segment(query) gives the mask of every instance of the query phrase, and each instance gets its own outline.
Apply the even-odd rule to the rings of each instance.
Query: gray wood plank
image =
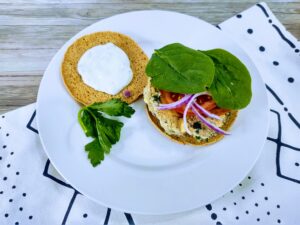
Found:
[[[25,87],[17,86],[5,86],[1,87],[1,91],[0,100],[1,103],[0,106],[19,106],[28,104],[36,101],[36,95],[38,90],[38,86],[30,85],[28,86],[23,86]]]
[[[191,14],[189,15],[199,16],[203,18],[203,14],[208,16],[207,21],[210,18],[216,21],[219,18],[224,18],[223,14],[228,15],[233,12],[238,12],[249,7],[252,3],[241,3],[237,4],[233,3],[209,3],[205,4],[199,3],[156,3],[142,4],[132,3],[124,5],[125,4],[119,4],[104,3],[100,4],[60,4],[56,5],[50,4],[3,4],[0,8],[0,24],[5,25],[88,25],[95,21],[117,14],[130,11],[139,10],[156,9],[171,10]],[[218,20],[220,23],[221,19]]]
[[[35,102],[40,81],[43,76],[0,76],[0,114],[1,114],[19,107]]]
[[[207,3],[196,2],[192,3],[149,3],[145,4],[139,3],[117,4],[106,3],[88,4],[5,4],[1,4],[0,11],[0,25],[4,26],[5,25],[88,25],[103,18],[113,15],[125,12],[136,10],[158,9],[175,11],[189,14],[203,19],[211,23],[219,23],[233,15],[244,10],[253,5],[253,3],[245,2],[236,3],[230,2]],[[270,3],[269,6],[276,15],[285,22],[289,21],[289,23],[299,23],[299,19],[300,3],[280,3]]]
[[[41,75],[37,76],[25,75],[11,76],[13,75],[6,76],[2,75],[1,77],[0,75],[0,88],[7,86],[19,87],[34,86],[39,86],[42,76]]]
[[[0,26],[0,49],[10,50],[41,49],[45,49],[46,52],[48,48],[49,49],[58,49],[69,39],[81,30],[87,26],[83,25],[72,25],[68,26],[64,25],[60,26],[38,25],[38,26],[25,25],[25,26],[6,25],[4,26]],[[7,55],[7,52],[3,53]],[[14,54],[13,50],[11,53]]]
[[[85,3],[118,3],[122,4],[137,3],[189,3],[197,2],[206,3],[213,3],[217,4],[221,1],[213,0],[12,0],[14,1],[8,0],[0,0],[0,3],[28,3],[32,4],[33,3],[37,4],[42,3],[61,4],[68,3],[72,4]],[[280,2],[284,3],[291,2],[298,2],[298,0],[265,0],[264,2],[270,3],[271,2]],[[242,1],[238,0],[222,0],[222,2],[230,2],[239,3]],[[244,0],[243,2],[251,3],[253,4],[259,2],[256,0]]]
[[[43,72],[53,56],[57,50],[55,49],[18,49],[16,50],[0,50],[0,76],[5,75],[5,76],[10,75],[42,75]]]
[[[69,39],[81,30],[86,27],[82,25],[62,26],[51,26],[47,25],[45,26],[0,26],[0,49],[7,50],[16,50],[23,49],[21,50],[30,49],[58,49]],[[296,38],[300,39],[300,20],[299,23],[294,24],[294,23],[289,24],[288,22],[284,24],[288,31],[290,31]],[[296,21],[299,16],[294,16]],[[292,21],[293,16],[290,16]],[[0,55],[2,54],[0,51]],[[6,52],[3,54],[7,54]],[[14,54],[13,52],[10,53]]]
[[[10,111],[14,110],[23,106],[25,105],[23,104],[19,105],[8,106],[4,105],[0,105],[0,115]],[[30,104],[29,102],[28,104]]]
[[[0,3],[4,3],[15,4],[20,3],[41,4],[49,3],[54,4],[80,4],[85,3],[83,4],[94,3],[104,3],[117,4],[115,3],[124,4],[137,3],[141,4],[154,3],[184,3],[188,4],[189,3],[200,2],[204,4],[207,3],[212,3],[216,4],[220,3],[220,1],[212,0],[0,0]],[[299,0],[266,0],[263,2],[270,3],[274,2],[277,3],[284,3],[295,2],[299,2]],[[245,2],[253,4],[260,2],[256,0],[245,0],[242,2]],[[230,2],[239,3],[242,1],[240,0],[222,0],[222,2]]]

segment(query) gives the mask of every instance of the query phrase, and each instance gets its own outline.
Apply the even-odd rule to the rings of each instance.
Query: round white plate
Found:
[[[37,115],[38,127],[43,146],[53,165],[70,184],[83,194],[103,205],[115,209],[133,213],[148,214],[167,214],[180,212],[193,209],[209,203],[223,195],[239,183],[247,174],[254,165],[259,156],[265,141],[268,127],[268,103],[264,84],[254,65],[242,49],[215,27],[197,18],[182,14],[164,11],[137,11],[114,16],[100,21],[88,27],[76,35],[63,46],[54,57],[45,72],[39,90],[37,104]],[[126,34],[133,38],[144,50],[150,58],[153,50],[170,43],[178,42],[196,49],[224,48],[238,57],[247,65],[252,77],[252,83],[253,97],[250,105],[240,112],[229,136],[217,143],[206,147],[185,146],[171,141],[156,130],[149,121],[144,110],[144,104],[142,99],[132,105],[137,111],[131,119],[122,119],[125,124],[122,130],[120,142],[113,146],[110,155],[96,168],[92,167],[84,150],[84,145],[90,141],[83,133],[77,121],[77,113],[80,107],[71,97],[66,90],[61,79],[60,68],[64,54],[68,46],[81,36],[94,32],[111,30]]]

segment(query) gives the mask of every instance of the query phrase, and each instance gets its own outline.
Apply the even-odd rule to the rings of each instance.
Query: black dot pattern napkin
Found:
[[[0,224],[42,224],[46,225],[63,224],[97,224],[110,225],[117,224],[132,225],[136,224],[183,225],[204,224],[208,225],[235,224],[282,224],[295,225],[300,223],[300,106],[299,102],[300,92],[300,44],[282,25],[275,17],[265,3],[260,3],[216,26],[232,37],[248,53],[263,77],[269,97],[271,122],[269,132],[262,155],[251,173],[235,188],[216,201],[199,209],[180,214],[164,216],[148,216],[134,215],[124,212],[118,212],[96,204],[78,192],[58,174],[43,151],[39,138],[35,120],[36,114],[34,104],[19,109],[0,116]]]

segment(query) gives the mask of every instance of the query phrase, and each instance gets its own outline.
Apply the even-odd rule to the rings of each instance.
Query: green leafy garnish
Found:
[[[96,137],[97,133],[96,134],[96,130],[94,126],[94,120],[88,111],[84,108],[83,108],[79,111],[78,116],[78,120],[83,130],[87,137]]]
[[[252,95],[251,86],[251,77],[245,65],[236,57],[227,51],[220,49],[214,49],[207,51],[203,51],[203,53],[209,56],[213,60],[215,67],[215,71],[214,80],[212,84],[208,89],[217,105],[221,108],[230,109],[241,109],[246,107],[250,103]]]
[[[109,154],[111,149],[112,145],[118,142],[120,138],[121,128],[123,127],[123,123],[117,120],[112,119],[104,117],[103,114],[104,113],[110,116],[120,116],[131,117],[135,111],[135,110],[126,103],[118,99],[112,99],[102,103],[95,103],[91,105],[81,108],[78,114],[78,120],[86,136],[94,138],[94,140],[85,146],[85,151],[88,152],[88,158],[94,167],[100,164],[103,159],[104,161],[105,154]]]
[[[206,55],[199,51],[187,47],[178,43],[170,44],[162,48],[155,51],[150,60],[146,68],[146,74],[151,78],[151,82],[153,86],[161,90],[172,91],[170,92],[191,94],[206,91],[206,88],[210,86],[213,81],[214,75],[214,65],[212,60]]]
[[[89,159],[91,163],[94,167],[101,163],[102,160],[104,160],[104,151],[101,151],[101,147],[97,138],[94,139],[94,140],[86,145],[85,146],[85,151],[88,152],[88,159]]]
[[[89,106],[89,108],[97,110],[107,114],[111,116],[122,116],[129,117],[129,119],[134,112],[134,108],[133,110],[128,104],[124,104],[124,102],[119,99],[110,99],[112,100],[101,103],[95,103]]]

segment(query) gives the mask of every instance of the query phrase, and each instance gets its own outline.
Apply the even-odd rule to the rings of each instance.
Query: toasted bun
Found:
[[[64,83],[67,89],[73,98],[84,105],[88,105],[93,103],[106,101],[112,98],[119,98],[128,103],[131,103],[137,99],[142,93],[144,88],[147,83],[147,77],[145,73],[145,68],[149,59],[140,47],[139,47],[137,43],[127,36],[119,33],[107,31],[108,32],[99,32],[87,35],[80,38],[71,45],[66,52],[62,63],[61,72]],[[89,49],[95,46],[105,44],[111,42],[123,50],[128,56],[133,74],[133,78],[130,84],[125,87],[122,91],[115,95],[110,95],[104,92],[98,91],[87,85],[82,81],[81,77],[77,71],[77,64],[82,55]],[[129,97],[125,97],[122,92],[127,89],[132,95]]]
[[[201,140],[197,140],[193,137],[187,134],[181,136],[171,135],[167,134],[161,126],[159,120],[149,111],[147,105],[146,107],[147,113],[150,120],[157,129],[166,136],[172,140],[181,144],[188,144],[192,145],[203,146],[215,143],[223,138],[223,135],[218,134],[208,139],[208,141]],[[238,112],[239,111],[232,110],[226,122],[221,128],[226,131],[229,130],[231,126],[234,122],[237,116]]]

